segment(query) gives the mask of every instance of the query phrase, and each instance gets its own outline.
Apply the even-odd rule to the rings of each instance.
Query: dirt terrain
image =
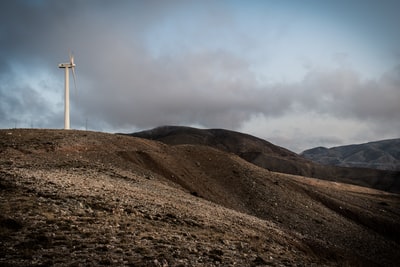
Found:
[[[12,130],[0,130],[0,266],[99,266],[103,265],[126,266],[400,266],[400,195],[362,187],[273,172],[256,166],[231,153],[205,146],[195,145],[168,145],[155,141],[133,137],[82,131],[16,129]]]
[[[400,193],[400,171],[394,171],[360,168],[352,167],[354,168],[322,165],[307,159],[293,152],[281,147],[275,145],[265,140],[243,133],[222,129],[199,129],[190,127],[176,126],[163,126],[152,129],[128,135],[164,142],[171,145],[186,144],[210,146],[227,152],[236,154],[247,161],[265,169],[277,172],[304,176],[359,185],[395,193]],[[396,148],[391,152],[396,154]]]

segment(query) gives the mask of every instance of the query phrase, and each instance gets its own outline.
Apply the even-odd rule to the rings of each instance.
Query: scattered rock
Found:
[[[12,130],[11,136],[0,130],[0,257],[0,265],[11,266],[97,266],[102,265],[125,266],[289,266],[301,263],[305,266],[370,265],[376,263],[387,266],[399,266],[399,211],[398,195],[388,194],[370,189],[269,172],[245,162],[237,156],[204,146],[169,146],[146,140],[91,132],[44,130]]]

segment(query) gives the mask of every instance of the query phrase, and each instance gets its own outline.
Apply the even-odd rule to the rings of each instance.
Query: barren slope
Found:
[[[253,136],[237,132],[221,129],[198,129],[189,127],[173,126],[162,126],[154,129],[131,134],[129,135],[153,140],[157,140],[172,145],[184,144],[203,145],[210,146],[227,152],[234,153],[249,162],[266,169],[277,172],[312,177],[327,180],[342,182],[369,187],[396,193],[400,193],[400,171],[386,171],[373,169],[357,168],[350,168],[322,165],[306,159],[284,148],[274,145],[267,141]]]
[[[288,265],[317,266],[368,265],[395,266],[400,264],[399,196],[370,189],[271,172],[253,165],[235,155],[205,146],[189,145],[170,146],[157,142],[137,138],[90,132],[46,130],[0,130],[0,265],[71,265],[192,266],[255,266],[260,265],[277,266]]]

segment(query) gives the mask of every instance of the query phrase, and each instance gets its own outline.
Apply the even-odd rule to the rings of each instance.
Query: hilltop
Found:
[[[146,266],[371,266],[398,266],[400,262],[399,250],[400,246],[400,195],[363,187],[274,172],[257,166],[232,153],[208,146],[193,144],[168,145],[157,141],[134,137],[82,131],[44,130],[18,130],[0,130],[0,265],[11,266],[80,265],[92,266],[107,265]]]

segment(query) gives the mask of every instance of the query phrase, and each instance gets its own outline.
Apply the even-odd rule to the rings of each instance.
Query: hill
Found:
[[[206,146],[192,145],[167,145],[160,142],[133,137],[91,132],[54,130],[19,130],[0,130],[0,266],[13,266],[83,265],[88,266],[110,265],[141,266],[381,266],[398,266],[400,262],[400,200],[399,195],[356,186],[273,172],[253,165],[234,154]]]
[[[396,193],[400,193],[400,172],[376,170],[377,169],[351,168],[347,168],[323,165],[304,158],[299,155],[284,148],[274,145],[267,141],[247,134],[221,129],[198,129],[189,127],[173,126],[164,126],[149,130],[130,134],[128,135],[159,141],[171,145],[188,144],[209,146],[227,152],[236,154],[247,161],[265,169],[277,172],[304,176],[364,186]]]
[[[303,157],[322,164],[346,167],[353,167],[370,168],[395,171],[400,171],[400,139],[392,139],[390,140],[385,140],[366,143],[362,144],[341,146],[330,148],[319,147],[307,150],[301,153]]]

